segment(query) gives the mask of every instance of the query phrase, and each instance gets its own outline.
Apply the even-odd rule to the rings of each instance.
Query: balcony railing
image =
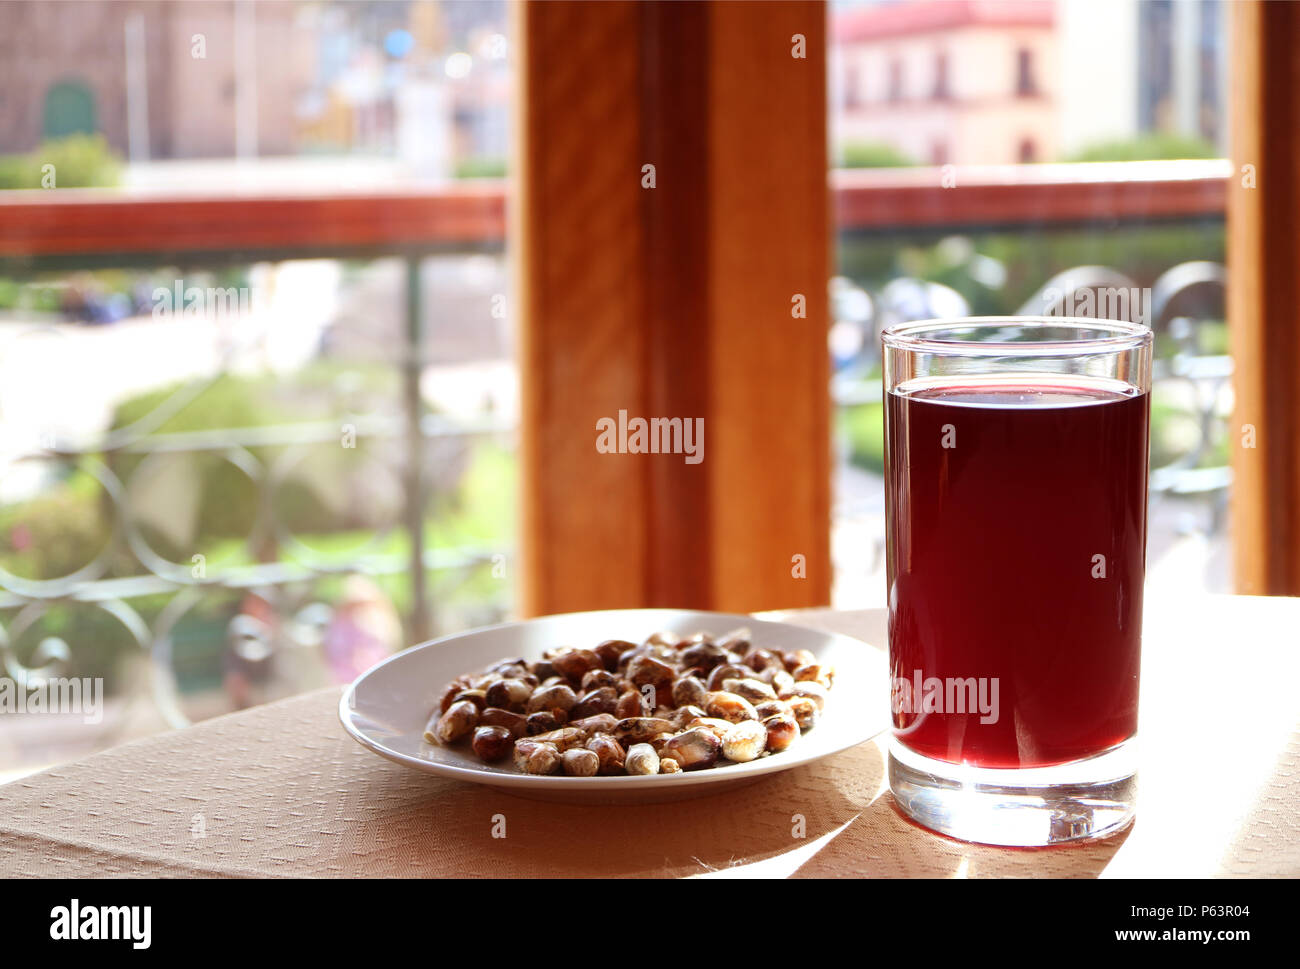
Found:
[[[237,465],[258,488],[259,530],[273,535],[278,549],[293,542],[268,509],[276,471],[254,456],[255,451],[339,440],[337,421],[162,434],[149,429],[160,421],[145,419],[92,440],[45,441],[28,453],[9,454],[12,462],[32,457],[74,462],[97,478],[111,502],[112,540],[89,565],[61,578],[34,580],[0,571],[0,607],[10,617],[0,631],[3,665],[16,680],[68,673],[77,645],[46,639],[24,665],[13,652],[14,640],[57,603],[80,604],[112,615],[153,662],[152,690],[158,708],[173,725],[185,722],[171,668],[171,634],[176,623],[203,595],[257,588],[278,588],[331,574],[405,575],[410,586],[406,635],[426,638],[434,627],[429,578],[432,572],[464,569],[497,559],[501,549],[472,547],[428,548],[424,532],[430,489],[425,461],[416,460],[433,440],[509,433],[511,423],[491,416],[467,421],[428,413],[420,394],[428,340],[420,267],[427,256],[501,252],[505,235],[504,196],[500,184],[422,191],[311,196],[136,196],[100,191],[14,192],[0,195],[0,275],[17,276],[98,268],[203,267],[311,258],[356,259],[398,258],[404,262],[403,345],[395,354],[402,374],[402,418],[349,418],[357,439],[397,442],[408,457],[403,463],[405,555],[306,561],[301,554],[268,561],[249,544],[254,563],[201,574],[153,554],[135,526],[126,498],[131,482],[118,480],[112,466],[113,455],[216,454]],[[131,604],[158,594],[173,597],[150,626]],[[106,577],[109,561],[125,550],[139,566],[137,575]],[[158,409],[181,410],[210,380],[193,382]],[[36,436],[11,427],[8,440],[31,440]]]
[[[836,170],[831,179],[836,221],[841,231],[894,232],[901,230],[959,230],[1088,227],[1176,222],[1208,218],[1223,219],[1231,164],[1223,160],[1177,161],[853,170]]]
[[[137,195],[91,190],[23,191],[0,194],[0,261],[21,266],[120,264],[124,257],[163,253],[203,260],[224,257],[384,253],[448,251],[461,247],[501,246],[505,237],[505,183],[486,180],[457,186],[320,196]],[[1173,222],[1224,217],[1230,162],[1213,160],[1014,166],[836,170],[829,175],[836,222],[841,231],[896,231],[902,229],[960,229]]]

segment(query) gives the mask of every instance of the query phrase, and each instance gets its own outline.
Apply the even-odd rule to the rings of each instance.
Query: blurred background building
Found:
[[[902,158],[920,164],[993,164],[1037,161],[1056,157],[1057,61],[1058,40],[1053,6],[1030,2],[977,3],[949,2],[870,4],[842,10],[835,17],[833,35],[838,47],[839,125],[840,146],[871,143],[892,147]]]
[[[444,5],[391,0],[376,2],[255,2],[222,0],[168,3],[123,1],[112,3],[7,3],[0,43],[0,153],[29,152],[44,142],[77,134],[102,135],[110,151],[133,164],[175,160],[350,155],[394,160],[402,176],[436,178],[464,174],[500,174],[506,156],[509,76],[505,68],[505,0],[462,0]],[[163,174],[155,167],[127,182],[147,186]]]
[[[1222,122],[1226,88],[1226,57],[1221,0],[1184,3],[1164,0],[842,0],[833,6],[830,79],[833,155],[849,164],[989,164],[1066,161],[1105,151],[1105,147],[1146,137],[1153,144],[1189,145],[1222,152],[1226,135]]]

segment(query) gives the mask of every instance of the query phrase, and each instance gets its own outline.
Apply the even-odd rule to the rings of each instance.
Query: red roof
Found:
[[[1055,22],[1055,0],[902,0],[902,2],[882,4],[845,11],[834,18],[832,36],[836,42],[854,42],[910,34],[934,32],[974,26],[1010,27],[1014,26],[1051,28]]]

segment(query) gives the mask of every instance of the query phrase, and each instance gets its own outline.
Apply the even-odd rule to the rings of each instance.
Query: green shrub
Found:
[[[849,461],[855,466],[880,474],[884,469],[884,449],[883,404],[871,403],[852,406],[841,410],[837,416],[841,435],[849,444]]]
[[[101,487],[92,474],[74,468],[51,487],[35,497],[0,508],[0,565],[21,578],[36,580],[55,579],[72,573],[91,562],[105,547],[111,535],[112,520],[100,503]]]
[[[504,158],[482,157],[472,157],[463,159],[456,163],[454,173],[455,178],[504,178],[507,173],[507,164]]]
[[[0,189],[37,189],[50,186],[43,185],[44,166],[53,165],[54,187],[59,188],[115,186],[119,181],[121,164],[119,158],[111,151],[102,135],[75,134],[43,143],[38,149],[23,155],[0,156]]]
[[[1191,137],[1165,132],[1154,132],[1140,135],[1135,138],[1102,142],[1085,147],[1065,160],[1075,162],[1098,162],[1197,159],[1217,158],[1220,154],[1210,142],[1198,137]]]
[[[287,381],[274,376],[238,377],[224,373],[150,433],[173,433],[246,428],[319,420],[323,413],[338,414],[340,378],[346,376],[350,402],[367,411],[375,407],[377,399],[390,398],[396,393],[396,372],[382,365],[367,368],[321,361],[302,369]],[[218,540],[245,536],[256,516],[257,492],[242,471],[224,460],[212,460],[203,465],[197,539],[206,547]],[[276,511],[296,533],[372,527],[379,524],[367,508],[344,521],[305,482],[290,480],[277,490]],[[111,425],[116,429],[129,426],[151,414],[177,394],[187,392],[183,383],[127,399],[116,408]],[[330,467],[323,473],[317,460],[309,467],[312,473],[346,474],[349,467],[367,459],[379,444],[362,436],[353,449],[330,447]],[[111,456],[110,464],[124,483],[129,482],[145,455],[121,453]],[[249,449],[265,468],[273,464],[282,448],[268,447]]]
[[[883,143],[859,141],[849,141],[844,144],[841,151],[840,166],[846,168],[884,168],[913,166],[917,163],[890,145]]]

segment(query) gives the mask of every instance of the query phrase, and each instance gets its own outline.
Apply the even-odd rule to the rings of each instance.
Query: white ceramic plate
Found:
[[[345,728],[361,745],[390,760],[426,772],[503,789],[522,796],[542,799],[609,802],[669,800],[712,793],[829,756],[873,737],[888,726],[887,674],[884,653],[850,637],[742,615],[673,609],[637,609],[564,614],[484,628],[419,645],[383,661],[363,674],[343,694],[338,712]],[[608,638],[640,642],[656,631],[720,636],[740,627],[749,628],[754,645],[794,650],[805,648],[836,667],[836,679],[821,720],[785,751],[744,764],[723,763],[718,767],[670,775],[577,777],[529,775],[518,772],[509,761],[485,765],[465,744],[451,748],[428,744],[423,739],[424,728],[447,683],[462,673],[473,672],[504,658],[539,659],[545,649],[563,646],[591,647]]]

